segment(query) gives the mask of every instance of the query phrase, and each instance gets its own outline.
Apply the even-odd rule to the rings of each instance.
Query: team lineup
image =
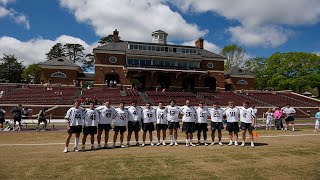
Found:
[[[124,108],[125,103],[120,103],[119,108],[114,108],[110,106],[110,102],[105,102],[103,106],[95,107],[95,104],[91,103],[89,108],[85,109],[80,106],[78,101],[74,101],[74,106],[67,111],[65,118],[67,121],[67,135],[64,152],[68,153],[68,148],[72,134],[76,134],[75,142],[73,150],[77,152],[81,132],[83,132],[82,145],[82,151],[85,151],[85,147],[87,136],[90,135],[91,145],[90,149],[101,149],[101,137],[104,131],[105,139],[103,148],[115,148],[117,139],[120,132],[120,147],[124,148],[130,146],[131,137],[134,132],[136,142],[135,145],[142,147],[146,145],[145,141],[148,133],[151,146],[167,145],[166,142],[167,129],[169,129],[170,142],[169,146],[178,146],[177,140],[178,136],[178,130],[180,127],[179,119],[181,114],[183,123],[182,130],[185,134],[186,147],[200,145],[201,134],[203,137],[205,146],[209,145],[207,142],[208,120],[210,116],[211,122],[211,145],[215,145],[215,135],[217,130],[218,138],[218,145],[223,146],[222,140],[223,120],[227,119],[227,124],[226,128],[229,133],[229,146],[233,145],[238,146],[238,134],[241,127],[242,133],[242,141],[241,146],[245,146],[246,132],[249,131],[250,141],[250,145],[254,148],[254,139],[252,131],[255,125],[256,112],[250,107],[248,102],[244,102],[242,107],[236,107],[234,103],[230,101],[228,106],[225,110],[221,109],[217,103],[213,104],[213,108],[207,108],[203,102],[199,102],[199,106],[196,108],[190,105],[190,100],[187,99],[184,106],[180,107],[176,105],[174,100],[171,100],[168,106],[164,106],[162,102],[159,103],[157,108],[153,108],[148,102],[143,109],[134,101],[131,106]],[[113,132],[114,131],[113,143],[111,147],[108,146],[109,132],[112,129],[111,124],[114,122]],[[193,144],[193,133],[197,131],[198,144]],[[157,130],[157,143],[153,144],[153,131]],[[139,131],[143,129],[142,144],[139,144]],[[124,143],[124,132],[128,131],[126,146]],[[98,147],[94,147],[95,134],[97,134],[97,139]],[[161,130],[162,132],[162,143],[161,140]],[[239,127],[239,119],[241,123]]]

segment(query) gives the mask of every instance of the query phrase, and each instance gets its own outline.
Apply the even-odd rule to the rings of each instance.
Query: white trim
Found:
[[[98,49],[100,50],[93,50],[93,53],[97,53],[112,54],[126,54],[126,52],[122,51],[112,51],[104,50]]]
[[[124,68],[124,66],[122,65],[114,65],[100,64],[95,64],[96,67],[115,67]]]
[[[245,78],[254,78],[254,76],[252,75],[230,75],[231,79],[232,77]]]
[[[225,58],[208,58],[204,57],[203,59],[205,60],[214,61],[223,61],[223,62],[227,59]]]
[[[50,75],[50,77],[55,78],[67,78],[66,74],[62,72],[58,71],[53,73]]]
[[[242,79],[240,80],[238,80],[237,83],[239,85],[248,85],[248,82],[246,80]]]
[[[53,66],[47,65],[41,65],[39,66],[43,69],[54,69],[58,70],[61,69],[74,70],[78,70],[79,72],[80,68],[81,67],[77,67],[65,66],[57,66],[51,65]]]
[[[208,70],[208,72],[213,72],[224,73],[224,71],[214,70]]]
[[[146,68],[132,67],[128,67],[125,69],[130,70],[150,70],[159,71],[174,72],[183,72],[194,73],[198,73],[207,74],[207,71],[203,71],[189,70],[184,70],[170,69],[166,69],[150,68]]]

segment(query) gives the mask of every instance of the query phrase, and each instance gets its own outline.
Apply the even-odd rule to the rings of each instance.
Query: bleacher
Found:
[[[72,86],[53,86],[47,87],[40,85],[29,85],[27,86],[17,87],[17,86],[6,89],[7,93],[0,99],[0,103],[3,104],[33,104],[44,105],[48,104],[52,105],[65,104],[70,104],[76,97],[77,93],[79,93],[80,89]]]
[[[148,97],[152,102],[155,106],[156,105],[160,102],[163,102],[164,104],[168,104],[170,100],[175,100],[178,105],[184,105],[186,100],[186,99],[190,99],[192,105],[198,105],[199,101],[201,101],[204,99],[199,98],[194,94],[190,92],[172,92],[168,91],[164,92],[158,91],[146,91],[146,93]]]

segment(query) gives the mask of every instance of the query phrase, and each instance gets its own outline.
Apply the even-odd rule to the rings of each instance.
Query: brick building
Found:
[[[254,74],[251,73],[239,68],[232,68],[225,72],[225,80],[226,84],[225,85],[225,89],[226,91],[237,90],[253,90],[254,88]]]
[[[121,41],[119,37],[119,33],[116,29],[113,34],[113,41],[98,47],[93,50],[95,57],[95,72],[94,83],[96,86],[103,85],[111,80],[115,81],[123,86],[137,86],[148,89],[157,87],[164,88],[193,90],[197,88],[215,90],[224,90],[224,62],[225,58],[221,56],[206,50],[203,48],[204,39],[200,38],[195,42],[195,46],[188,46],[167,44],[167,33],[163,31],[159,30],[152,33],[152,42]]]

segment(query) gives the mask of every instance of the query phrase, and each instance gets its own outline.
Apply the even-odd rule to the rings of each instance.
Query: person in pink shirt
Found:
[[[276,107],[274,112],[275,126],[275,130],[281,130],[279,129],[283,130],[282,113],[283,115],[283,113],[280,107],[278,107],[280,106]]]

